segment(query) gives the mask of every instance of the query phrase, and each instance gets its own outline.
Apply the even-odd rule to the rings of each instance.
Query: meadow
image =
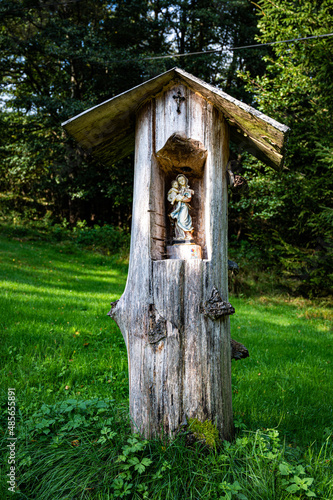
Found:
[[[164,440],[145,441],[137,434],[131,436],[128,409],[128,382],[126,349],[118,328],[107,315],[110,302],[119,298],[126,284],[127,257],[119,251],[114,255],[86,248],[69,239],[48,241],[38,236],[4,233],[0,236],[1,254],[0,264],[1,384],[1,446],[3,454],[0,483],[1,498],[38,499],[114,499],[118,498],[160,500],[210,499],[271,500],[304,498],[333,499],[333,376],[332,309],[328,301],[312,301],[286,294],[264,294],[255,289],[251,295],[229,297],[237,312],[231,319],[232,337],[246,345],[250,353],[250,358],[232,363],[233,402],[236,436],[232,443],[218,443],[211,449],[199,442],[188,444],[185,432],[171,442]],[[16,492],[8,491],[8,443],[7,416],[8,388],[15,388]]]

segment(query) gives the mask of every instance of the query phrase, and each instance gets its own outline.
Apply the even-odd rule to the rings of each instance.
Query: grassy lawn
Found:
[[[127,357],[121,334],[107,314],[110,302],[119,298],[126,284],[127,263],[118,257],[85,251],[68,241],[48,243],[42,241],[1,236],[0,272],[1,294],[0,304],[1,346],[0,350],[2,446],[5,453],[5,465],[1,470],[2,498],[57,499],[91,498],[184,499],[278,499],[307,498],[313,495],[326,500],[333,499],[332,463],[333,401],[332,311],[328,304],[280,296],[258,296],[244,299],[230,297],[237,313],[231,318],[232,337],[248,346],[251,358],[232,363],[233,403],[238,436],[235,443],[210,452],[197,445],[189,448],[182,437],[173,443],[147,442],[131,437],[127,412],[128,392]],[[6,464],[7,387],[15,388],[17,425],[17,477],[20,493],[7,492]],[[304,483],[295,482],[294,476]]]
[[[292,443],[305,444],[316,440],[320,441],[325,427],[332,427],[333,417],[333,361],[332,310],[325,306],[300,299],[258,297],[251,299],[231,299],[237,313],[231,318],[232,336],[246,345],[250,352],[250,357],[240,362],[233,362],[233,403],[235,416],[241,415],[250,428],[273,426],[278,428]]]

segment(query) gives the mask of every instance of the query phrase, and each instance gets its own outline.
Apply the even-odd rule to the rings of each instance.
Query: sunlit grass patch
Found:
[[[292,441],[302,443],[321,438],[322,430],[333,419],[333,338],[329,319],[305,318],[310,302],[304,303],[275,297],[270,299],[266,297],[261,300],[243,299],[233,299],[232,302],[236,309],[236,313],[231,320],[232,337],[246,345],[250,352],[250,357],[240,362],[233,362],[232,370],[233,380],[233,404],[235,413],[242,416],[251,428],[256,425],[265,427],[269,420],[271,426],[276,426]],[[312,304],[311,309],[321,311],[325,308],[325,317],[329,318],[329,306]]]
[[[26,405],[39,394],[43,401],[52,401],[69,393],[79,393],[86,396],[99,392],[106,396],[113,395],[121,399],[127,396],[127,357],[122,337],[114,322],[107,317],[110,301],[118,299],[126,283],[126,265],[112,257],[97,255],[81,252],[70,258],[59,253],[59,248],[39,243],[19,242],[3,239],[1,255],[1,279],[2,299],[0,305],[2,336],[2,362],[1,376],[17,389],[19,399],[24,394],[21,404]]]

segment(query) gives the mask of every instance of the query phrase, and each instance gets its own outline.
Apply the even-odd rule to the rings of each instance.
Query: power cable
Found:
[[[268,42],[263,44],[258,44],[227,48],[229,49],[216,49],[198,52],[185,53],[160,56],[155,56],[143,58],[146,60],[153,60],[170,58],[177,57],[185,57],[189,56],[223,52],[253,48],[259,48],[272,45],[284,43],[288,43],[313,39],[328,37],[333,36],[333,32],[329,34],[317,35],[305,37],[286,40],[272,42]]]

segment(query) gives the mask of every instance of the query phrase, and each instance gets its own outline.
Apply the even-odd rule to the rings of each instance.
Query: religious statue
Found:
[[[172,186],[168,193],[168,201],[175,207],[169,216],[174,222],[175,226],[175,235],[174,242],[184,242],[193,243],[192,234],[194,229],[192,225],[192,219],[189,213],[190,207],[189,203],[194,192],[188,185],[188,179],[183,174],[179,174],[176,179],[177,180],[172,181]]]

